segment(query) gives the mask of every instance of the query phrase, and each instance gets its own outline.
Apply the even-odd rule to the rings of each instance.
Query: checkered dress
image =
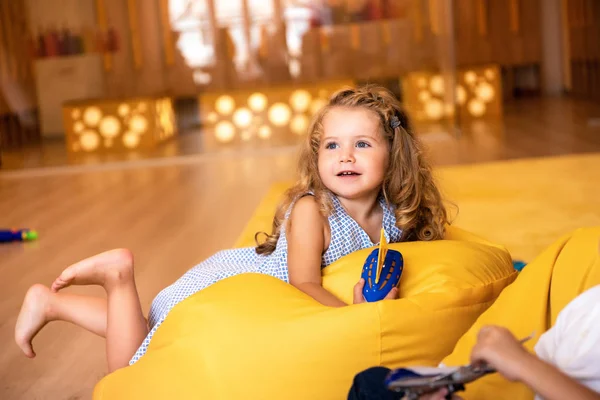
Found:
[[[178,303],[199,291],[225,278],[244,273],[263,273],[288,282],[287,257],[287,244],[285,227],[283,223],[275,251],[269,255],[257,255],[254,247],[225,250],[217,253],[188,271],[174,283],[160,292],[152,303],[149,315],[149,324],[152,328],[140,347],[130,361],[130,365],[134,363],[144,355],[151,339],[158,328],[166,318],[170,310]],[[322,256],[322,267],[326,267],[340,258],[358,250],[374,246],[367,233],[360,227],[358,223],[347,214],[336,196],[332,196],[333,208],[332,212],[328,219],[331,231],[331,238],[329,247]],[[380,203],[383,210],[383,224],[387,242],[400,242],[401,230],[396,227],[396,218],[391,207],[381,198]],[[293,204],[292,204],[284,217],[289,218]]]

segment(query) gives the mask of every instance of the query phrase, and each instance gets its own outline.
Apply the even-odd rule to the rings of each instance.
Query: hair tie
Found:
[[[392,129],[395,129],[401,126],[401,123],[399,119],[395,114],[391,119],[390,124]]]

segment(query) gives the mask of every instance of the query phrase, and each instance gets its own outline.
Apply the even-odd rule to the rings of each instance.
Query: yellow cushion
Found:
[[[563,237],[551,246],[526,267],[515,282],[505,289],[494,304],[484,313],[479,318],[469,331],[460,339],[451,355],[445,358],[444,363],[448,365],[460,365],[468,362],[471,350],[476,341],[477,333],[483,325],[495,324],[507,327],[518,337],[524,337],[535,331],[536,338],[526,343],[526,347],[532,351],[540,336],[554,324],[559,312],[580,293],[600,283],[600,257],[597,252],[600,239],[600,227],[581,229]],[[483,378],[467,386],[467,391],[463,397],[468,400],[496,398],[520,400],[533,398],[534,394],[522,384],[508,382],[497,373]]]
[[[400,285],[401,299],[339,308],[325,307],[287,283],[265,275],[245,274],[226,279],[194,295],[176,306],[155,334],[146,354],[135,365],[117,371],[103,379],[95,388],[94,399],[191,398],[222,399],[338,399],[345,398],[355,373],[372,366],[435,365],[451,351],[458,339],[516,276],[508,253],[501,247],[493,245],[453,227],[447,236],[453,240],[391,244],[390,248],[401,251],[406,262]],[[350,302],[352,290],[370,248],[350,254],[324,269],[323,285],[346,302]]]

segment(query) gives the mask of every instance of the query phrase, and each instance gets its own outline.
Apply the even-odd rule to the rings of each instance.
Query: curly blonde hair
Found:
[[[422,240],[426,241],[442,239],[449,219],[441,195],[433,179],[430,167],[423,154],[422,146],[410,127],[408,119],[399,102],[386,88],[370,85],[357,88],[339,90],[331,97],[328,104],[315,115],[309,127],[307,138],[302,147],[298,167],[299,181],[286,192],[283,200],[278,207],[272,225],[272,233],[259,232],[254,236],[257,243],[256,253],[266,255],[270,254],[275,250],[286,212],[294,200],[299,196],[312,191],[324,217],[328,216],[332,209],[330,193],[321,181],[318,169],[318,156],[323,130],[323,118],[333,107],[358,107],[373,111],[379,118],[382,135],[388,140],[390,151],[390,163],[382,185],[381,193],[387,202],[395,207],[396,226],[402,230],[402,241]],[[266,240],[259,244],[258,237],[261,233],[266,235]]]

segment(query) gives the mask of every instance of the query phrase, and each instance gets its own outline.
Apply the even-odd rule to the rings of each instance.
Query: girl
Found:
[[[30,341],[48,321],[59,320],[68,321],[106,338],[108,367],[110,372],[135,362],[144,354],[153,335],[173,307],[184,299],[218,281],[233,275],[252,272],[267,274],[288,282],[325,305],[338,307],[347,305],[321,286],[321,269],[349,253],[376,245],[382,225],[388,242],[415,240],[434,240],[443,238],[447,215],[419,142],[411,130],[398,101],[385,89],[374,87],[340,90],[314,118],[302,150],[299,165],[300,180],[287,193],[274,218],[272,232],[258,247],[221,251],[190,270],[173,284],[160,292],[151,305],[148,322],[144,319],[134,279],[132,253],[123,249],[114,250],[91,257],[66,268],[49,288],[36,284],[27,292],[15,329],[15,340],[28,357],[35,357]],[[58,292],[69,285],[101,285],[106,290],[107,299],[73,295]],[[362,280],[354,288],[354,303],[362,302]],[[386,298],[395,298],[398,292],[395,288]]]

